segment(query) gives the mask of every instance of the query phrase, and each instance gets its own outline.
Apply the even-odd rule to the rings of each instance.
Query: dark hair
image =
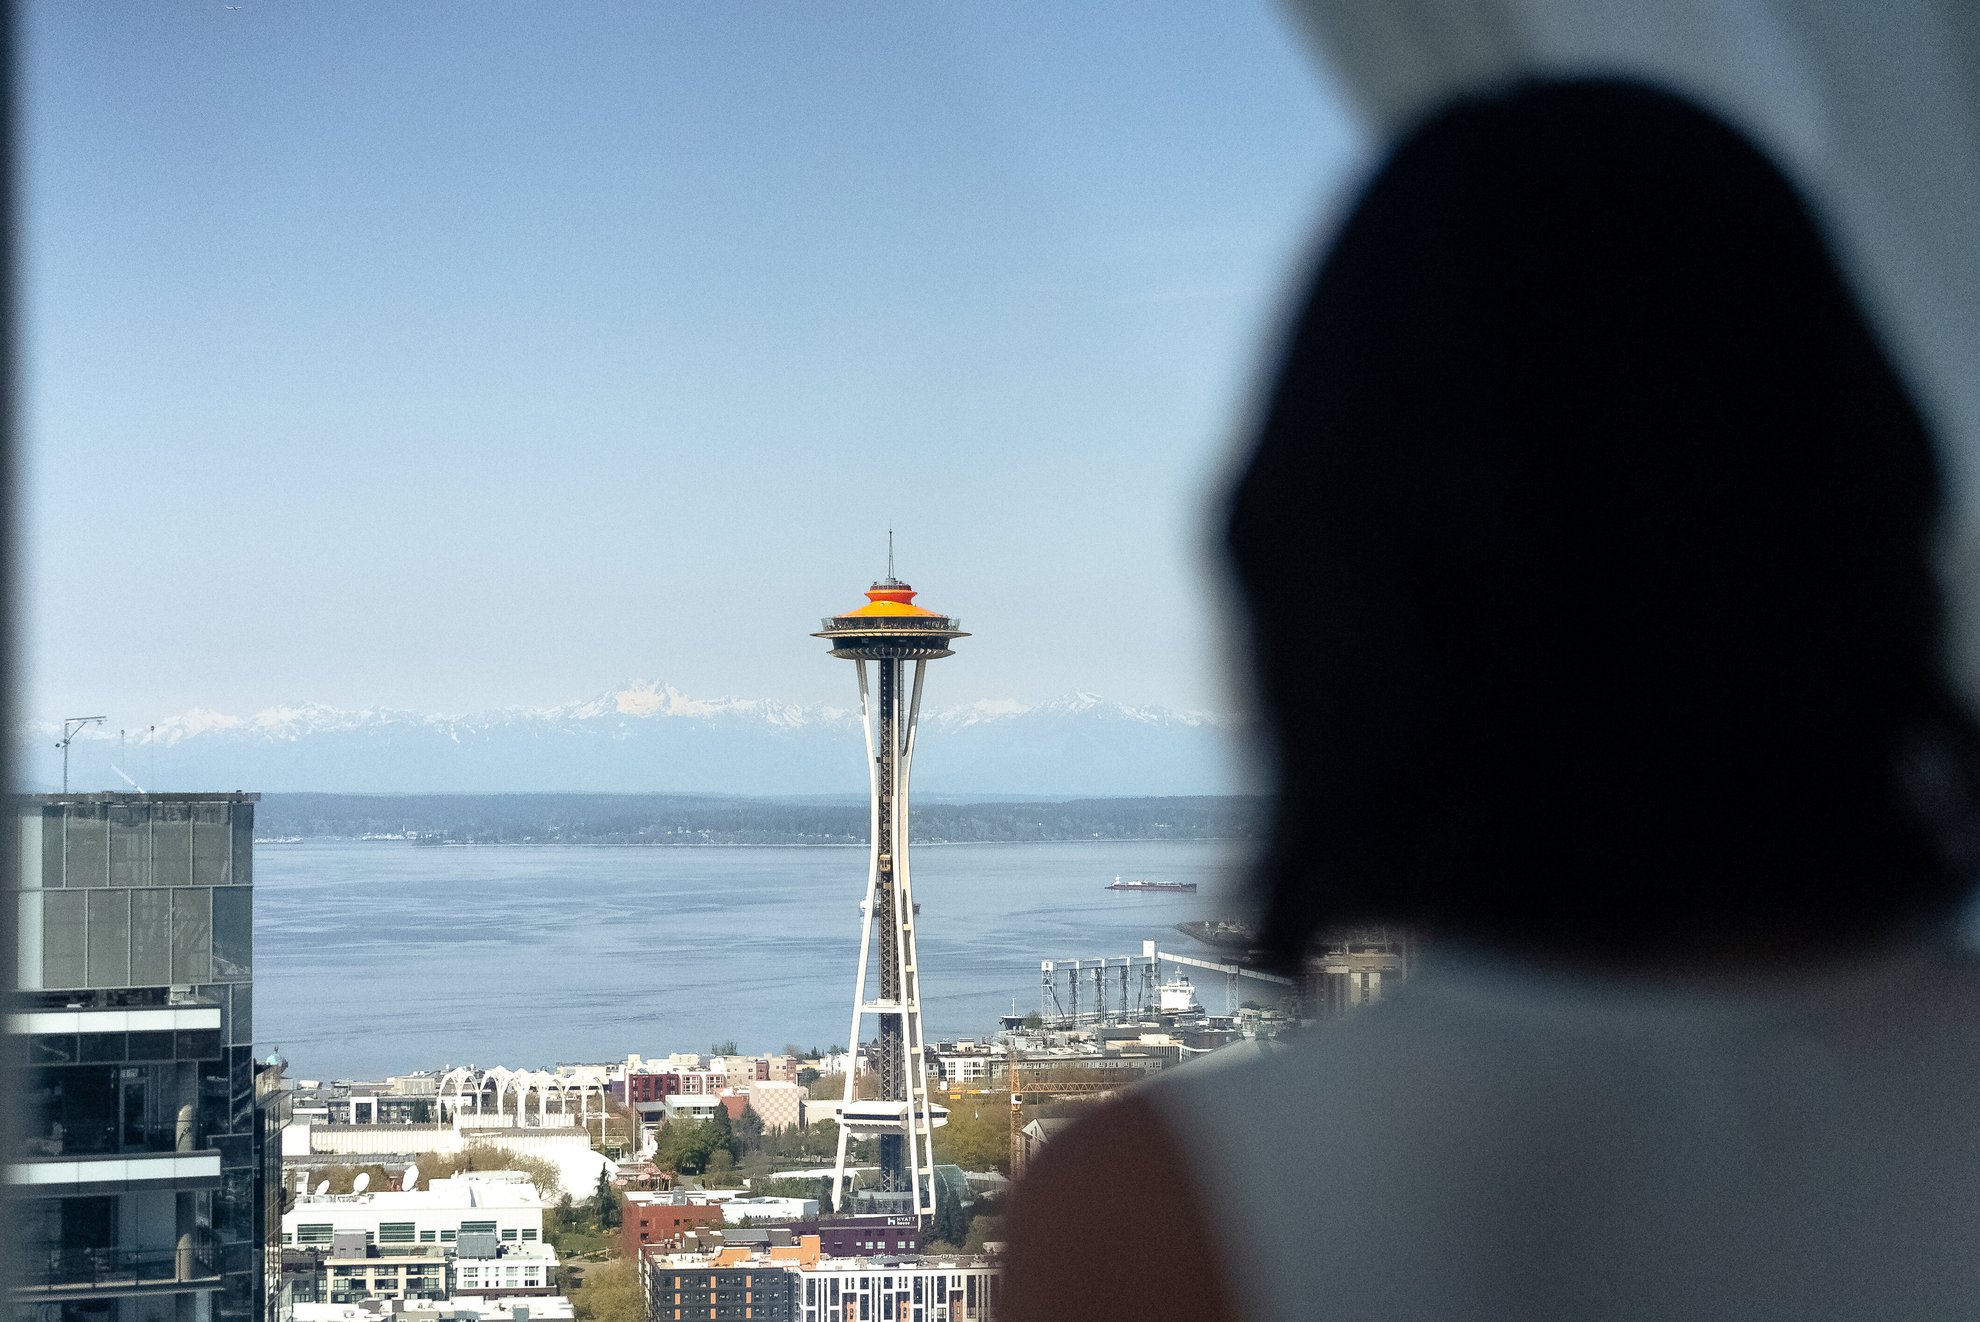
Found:
[[[1941,486],[1929,436],[1789,184],[1726,124],[1673,96],[1627,83],[1534,84],[1452,105],[1414,131],[1373,178],[1320,266],[1275,379],[1260,436],[1232,496],[1227,542],[1245,601],[1279,786],[1265,878],[1267,938],[1289,960],[1319,931],[1360,920],[1402,923],[1524,945],[1623,954],[1760,939],[1830,943],[1945,914],[1966,887],[1944,829],[1971,820],[1980,740],[1946,680],[1931,550]]]

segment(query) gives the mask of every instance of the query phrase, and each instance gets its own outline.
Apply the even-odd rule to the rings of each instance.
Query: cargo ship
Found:
[[[1111,891],[1176,893],[1195,893],[1198,888],[1195,882],[1163,882],[1139,880],[1125,880],[1118,876],[1105,888]]]

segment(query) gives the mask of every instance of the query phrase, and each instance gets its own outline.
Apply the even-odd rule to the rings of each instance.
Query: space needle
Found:
[[[926,663],[952,655],[949,643],[965,635],[957,620],[914,603],[915,591],[894,576],[891,532],[887,576],[866,591],[867,604],[825,619],[817,636],[831,642],[831,656],[856,662],[871,789],[870,845],[845,1084],[833,1185],[834,1208],[844,1209],[849,1139],[878,1139],[880,1208],[930,1218],[935,1210],[933,1130],[946,1122],[946,1111],[931,1104],[922,1020],[915,910],[909,864],[908,787]],[[877,1018],[877,1098],[856,1098],[857,1060],[865,1019]]]

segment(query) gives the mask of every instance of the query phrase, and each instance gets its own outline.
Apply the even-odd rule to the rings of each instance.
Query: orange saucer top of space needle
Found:
[[[866,590],[867,604],[822,620],[822,630],[812,636],[828,639],[833,645],[829,655],[847,659],[936,659],[954,654],[946,645],[950,640],[970,636],[960,629],[960,620],[916,604],[914,588],[894,577],[890,537],[888,576]]]

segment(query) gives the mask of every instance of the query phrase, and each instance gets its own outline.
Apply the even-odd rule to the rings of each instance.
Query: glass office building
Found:
[[[18,920],[19,985],[8,1006],[5,1042],[22,1081],[19,1147],[7,1165],[19,1269],[11,1300],[17,1322],[278,1322],[281,1110],[279,1067],[258,1065],[252,1049],[252,842],[255,795],[133,794],[34,795],[20,800],[19,866],[9,871]]]

